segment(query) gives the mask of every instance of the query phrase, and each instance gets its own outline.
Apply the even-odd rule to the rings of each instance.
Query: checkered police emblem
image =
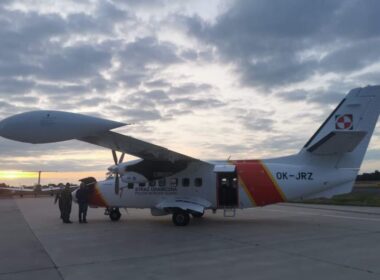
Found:
[[[352,130],[353,128],[353,115],[351,114],[346,114],[342,115],[335,115],[336,123],[335,125],[337,130]]]

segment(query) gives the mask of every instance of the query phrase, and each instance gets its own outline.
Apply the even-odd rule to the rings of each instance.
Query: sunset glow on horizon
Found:
[[[38,178],[38,172],[29,172],[14,170],[0,170],[0,180],[6,179],[10,180],[15,179],[36,178]]]
[[[67,172],[55,172],[41,171],[41,185],[64,183],[68,182],[73,184],[78,183],[79,179],[87,177],[94,177],[98,180],[104,179],[106,171],[89,171]],[[38,171],[35,172],[31,171],[9,170],[0,170],[0,183],[4,183],[11,186],[32,185],[37,184],[38,178]]]

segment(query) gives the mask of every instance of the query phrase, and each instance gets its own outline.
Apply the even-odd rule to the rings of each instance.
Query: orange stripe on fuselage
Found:
[[[241,185],[246,194],[251,202],[253,206],[257,206],[257,204],[253,197],[251,193],[245,184],[245,183],[239,175],[238,177],[239,181],[239,185]]]
[[[261,161],[257,160],[249,160],[247,161],[234,161],[238,174],[243,186],[248,190],[252,199],[257,206],[263,206],[269,204],[285,201],[285,198],[281,190],[272,176],[270,172],[264,165]]]
[[[94,188],[93,186],[93,190],[91,193],[89,197],[89,204],[93,206],[103,207],[107,207],[108,206],[105,199],[104,198],[101,193],[99,189],[97,184],[95,184]]]

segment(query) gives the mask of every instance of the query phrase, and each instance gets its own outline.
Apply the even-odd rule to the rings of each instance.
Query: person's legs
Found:
[[[82,218],[83,208],[83,204],[82,203],[78,203],[79,209],[79,223],[82,223],[83,219]]]
[[[83,210],[82,208],[83,212],[83,222],[86,223],[87,223],[86,217],[87,215],[88,204],[86,203],[83,204]]]
[[[61,200],[59,200],[59,206],[60,214],[60,218],[63,219],[63,205],[61,204],[63,204]]]
[[[67,209],[63,209],[62,214],[62,219],[64,223],[69,223],[69,215]]]
[[[67,209],[66,210],[66,222],[68,223],[72,223],[70,220],[71,209],[71,205],[68,205]]]

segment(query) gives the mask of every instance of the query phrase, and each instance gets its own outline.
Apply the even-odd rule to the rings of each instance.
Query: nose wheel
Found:
[[[116,208],[112,208],[108,209],[108,214],[111,220],[112,221],[116,221],[120,220],[121,214],[119,208],[115,207]]]

